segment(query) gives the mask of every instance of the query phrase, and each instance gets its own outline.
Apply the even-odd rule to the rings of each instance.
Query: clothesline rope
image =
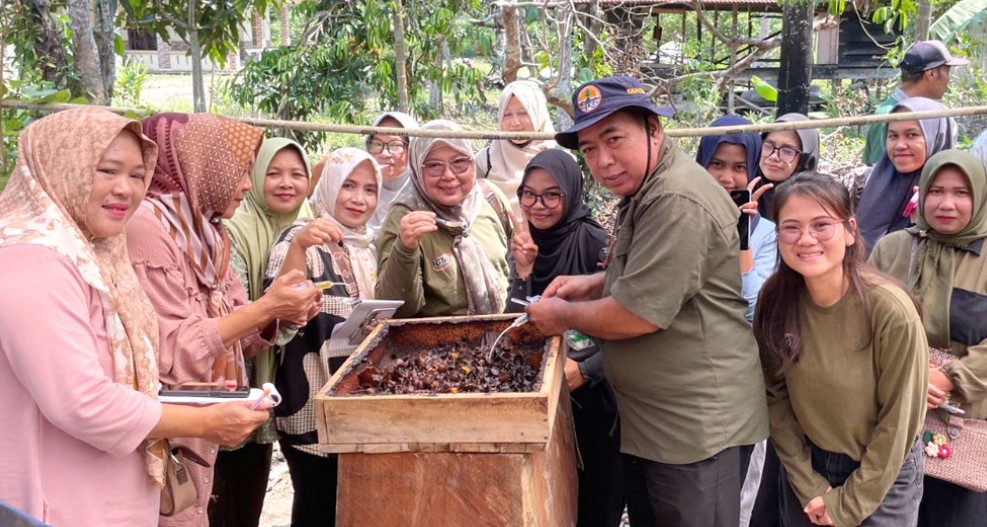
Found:
[[[867,115],[777,123],[769,123],[740,126],[691,128],[666,128],[666,134],[670,137],[695,137],[753,132],[762,133],[775,131],[820,128],[835,128],[898,121],[928,119],[946,117],[963,117],[983,115],[987,116],[987,105],[960,108],[950,108],[942,110],[894,113],[882,115]],[[283,128],[300,131],[341,133],[363,135],[389,135],[418,137],[478,139],[492,140],[497,139],[509,140],[520,139],[542,140],[555,138],[553,134],[540,132],[512,132],[467,130],[457,131],[409,129],[351,125],[313,123],[248,117],[230,117],[255,126],[270,128]],[[0,101],[0,106],[13,109],[40,111],[61,111],[86,105],[62,103],[39,104],[9,99]],[[152,115],[146,110],[108,107],[103,108],[121,114]]]

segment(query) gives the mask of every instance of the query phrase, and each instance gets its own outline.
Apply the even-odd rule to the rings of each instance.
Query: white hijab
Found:
[[[540,152],[557,146],[553,140],[533,140],[522,146],[515,144],[508,140],[493,140],[489,147],[489,171],[481,176],[487,178],[501,189],[509,200],[516,214],[519,209],[517,190],[523,177],[525,168],[530,160]],[[512,97],[516,98],[527,111],[535,132],[555,133],[555,129],[550,118],[546,98],[538,84],[530,80],[517,80],[507,85],[501,94],[498,116],[498,123],[502,123],[505,111]],[[487,160],[481,158],[479,162],[480,166],[486,166]],[[486,152],[481,152],[479,156],[485,156]]]
[[[360,298],[372,299],[377,275],[377,265],[375,239],[377,231],[366,225],[356,228],[348,228],[334,218],[336,202],[340,189],[356,168],[363,163],[369,162],[373,168],[379,193],[382,186],[381,169],[372,155],[361,149],[350,147],[345,147],[336,150],[329,155],[312,197],[312,203],[319,217],[331,222],[339,227],[344,234],[343,245],[347,250],[351,267],[357,282]],[[380,203],[378,196],[378,208]]]

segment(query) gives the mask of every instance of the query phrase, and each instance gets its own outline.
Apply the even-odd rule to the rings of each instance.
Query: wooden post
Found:
[[[734,80],[729,80],[731,81],[727,84],[728,94],[727,100],[729,113],[734,113],[734,104],[735,88],[736,84]],[[738,6],[735,2],[732,7],[732,38],[738,38]],[[731,43],[730,48],[730,61],[729,65],[732,67],[737,61],[737,43]]]
[[[806,0],[786,3],[783,10],[782,46],[779,66],[777,115],[781,116],[787,113],[796,112],[807,114],[809,106],[809,86],[812,76],[812,24],[814,3]]]

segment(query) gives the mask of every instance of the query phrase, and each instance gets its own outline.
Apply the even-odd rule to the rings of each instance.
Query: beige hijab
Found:
[[[155,351],[158,335],[156,315],[132,268],[126,246],[125,234],[90,240],[86,226],[86,215],[96,166],[109,144],[123,131],[131,131],[140,141],[147,174],[144,184],[149,184],[157,153],[156,145],[142,134],[140,124],[102,109],[80,108],[57,113],[33,122],[20,135],[18,164],[0,199],[0,247],[19,245],[37,245],[52,249],[69,260],[79,271],[85,282],[98,291],[104,312],[105,328],[113,358],[115,383],[132,388],[155,400],[159,381]],[[146,448],[145,461],[147,473],[159,486],[163,484],[163,462]]]
[[[379,193],[382,186],[381,170],[375,159],[367,152],[357,148],[345,147],[336,150],[328,157],[312,198],[313,204],[318,216],[337,225],[344,232],[343,244],[349,255],[349,261],[359,289],[360,298],[369,299],[373,298],[377,274],[375,231],[366,225],[353,229],[346,227],[334,218],[336,202],[340,189],[356,168],[362,163],[369,162],[374,172]]]
[[[431,150],[443,144],[471,158],[474,153],[467,140],[424,137],[413,137],[410,143],[409,154],[409,166],[411,170],[411,185],[406,185],[393,203],[404,205],[411,210],[425,210],[435,212],[438,218],[462,225],[456,228],[439,225],[439,229],[453,237],[453,250],[463,276],[468,300],[467,311],[469,315],[502,313],[505,306],[505,295],[498,285],[494,268],[490,258],[476,240],[468,234],[486,201],[474,178],[473,188],[458,205],[451,207],[443,206],[431,200],[425,191],[423,169],[424,161]],[[456,132],[463,130],[456,123],[446,120],[433,120],[422,126],[421,130],[439,130]]]
[[[517,191],[524,173],[525,168],[530,160],[541,151],[557,147],[556,143],[550,140],[532,141],[522,146],[507,140],[493,140],[489,147],[489,171],[482,175],[499,187],[509,199],[513,209],[519,210]],[[538,84],[529,80],[518,80],[507,85],[501,94],[498,116],[498,123],[502,123],[507,106],[512,97],[517,98],[529,115],[535,132],[555,133],[555,129],[550,118],[546,99]],[[486,163],[487,159],[479,159],[481,165]]]

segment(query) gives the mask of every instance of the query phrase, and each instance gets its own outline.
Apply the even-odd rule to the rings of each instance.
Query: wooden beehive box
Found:
[[[532,392],[517,393],[467,393],[428,395],[359,395],[358,375],[365,365],[385,366],[388,362],[465,336],[478,345],[489,331],[499,332],[515,318],[510,315],[394,320],[383,323],[371,333],[315,397],[320,449],[340,454],[337,526],[420,526],[453,525],[490,526],[567,526],[576,524],[576,456],[570,404],[563,373],[565,350],[559,337],[547,338],[527,324],[508,333],[515,343],[534,345],[529,361],[540,365],[540,381]]]

